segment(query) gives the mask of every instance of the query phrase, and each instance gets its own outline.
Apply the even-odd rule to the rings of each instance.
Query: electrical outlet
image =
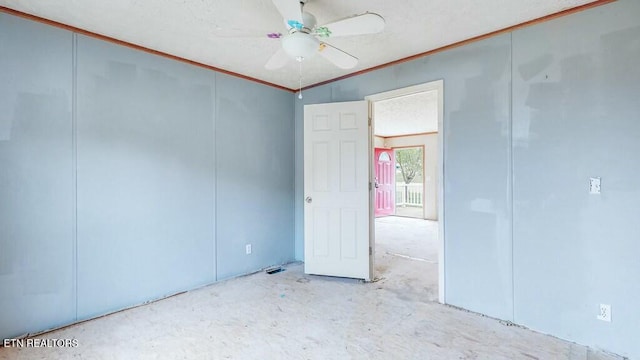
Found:
[[[611,322],[611,306],[608,304],[600,304],[599,311],[599,315],[598,313],[597,319],[608,322]]]
[[[589,189],[590,194],[600,194],[601,192],[601,178],[599,177],[595,177],[597,178],[590,178]]]
[[[248,255],[252,253],[252,246],[251,244],[247,244],[245,248],[247,256]]]

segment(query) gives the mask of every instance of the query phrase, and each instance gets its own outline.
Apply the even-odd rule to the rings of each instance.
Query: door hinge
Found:
[[[369,247],[369,254],[370,256],[373,255],[372,247]]]
[[[368,125],[371,126],[372,122],[372,118],[370,117],[368,117]]]
[[[372,191],[372,184],[373,183],[369,182],[369,191]]]

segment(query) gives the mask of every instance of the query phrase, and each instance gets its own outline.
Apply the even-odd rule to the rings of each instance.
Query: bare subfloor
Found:
[[[302,263],[285,266],[286,271],[271,275],[261,273],[222,282],[191,292],[42,335],[37,338],[77,338],[79,347],[73,348],[0,348],[0,359],[528,359],[615,359],[609,355],[525,329],[506,325],[496,320],[436,303],[437,295],[437,224],[423,220],[390,217],[376,220],[378,282],[365,283],[353,280],[304,275]]]

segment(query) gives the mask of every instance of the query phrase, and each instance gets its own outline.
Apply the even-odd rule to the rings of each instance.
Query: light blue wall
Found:
[[[292,93],[68,32],[0,13],[0,338],[8,338],[63,325],[148,301],[294,259],[293,164],[293,98]],[[245,255],[245,241],[253,244],[253,255]]]
[[[303,101],[296,102],[296,258],[303,259],[303,187],[302,104],[361,100],[368,95],[444,78],[444,140],[446,264],[446,303],[522,324],[539,331],[634,358],[640,358],[640,344],[637,340],[640,315],[637,306],[640,295],[640,228],[635,218],[640,214],[640,163],[636,156],[640,151],[640,4],[637,0],[620,1],[469,45],[307,90]],[[596,319],[599,303],[612,305],[613,322],[607,323]],[[588,195],[588,177],[602,177],[602,195]]]
[[[293,182],[294,178],[293,167],[293,97],[291,93],[276,90],[266,91],[264,86],[252,83],[230,76],[219,74],[217,78],[217,152],[217,224],[218,252],[226,255],[218,258],[218,278],[222,279],[253,271],[267,264],[276,264],[290,261],[294,258],[293,247]],[[252,244],[252,255],[246,256],[245,244]]]
[[[75,319],[75,270],[74,173],[72,143],[72,33],[21,20],[0,14],[0,339],[45,327],[58,326]]]
[[[77,124],[78,300],[78,318],[86,318],[148,300],[150,296],[160,297],[215,281],[215,236],[214,99],[215,73],[80,35],[77,41]]]
[[[514,209],[514,246],[515,322],[565,338],[640,358],[639,330],[640,326],[640,226],[637,219],[640,214],[640,77],[640,1],[623,0],[616,3],[538,26],[515,32],[513,45]],[[601,303],[612,305],[612,322],[608,323],[595,319]],[[589,195],[589,177],[602,177],[602,195]]]

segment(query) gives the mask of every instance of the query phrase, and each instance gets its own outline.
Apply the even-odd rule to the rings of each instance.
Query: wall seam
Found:
[[[509,139],[510,179],[510,211],[511,262],[512,302],[512,312],[511,320],[515,323],[515,263],[514,258],[515,252],[514,223],[514,185],[515,181],[514,168],[514,152],[513,129],[513,97],[514,88],[513,81],[514,81],[513,70],[514,55],[513,50],[513,31],[510,34],[510,74],[509,111]]]
[[[294,177],[293,184],[293,225],[294,223],[293,236],[294,243],[293,252],[293,257],[295,261],[299,261],[298,256],[298,249],[299,247],[298,242],[299,234],[298,227],[299,229],[298,210],[298,194],[299,188],[297,174],[299,170],[296,154],[296,150],[300,147],[300,142],[298,136],[299,123],[297,113],[298,115],[298,108],[295,95],[294,93],[293,100],[294,133],[293,156],[293,173]]]
[[[214,226],[213,230],[214,242],[213,246],[214,252],[213,256],[215,277],[214,275],[214,281],[218,282],[219,267],[218,254],[219,256],[218,241],[218,211],[217,207],[218,201],[218,173],[219,175],[218,166],[218,144],[216,124],[219,117],[218,114],[219,110],[218,97],[218,90],[217,86],[218,82],[218,74],[214,72],[213,79],[213,99],[212,99],[214,107],[213,116],[213,151],[214,167],[213,165],[214,173],[214,201],[213,205],[214,215]]]
[[[296,163],[296,150],[298,141],[297,136],[296,106],[295,96],[292,101],[292,115],[293,129],[292,136],[293,134],[292,151],[292,168],[293,172],[292,189],[292,219],[293,228],[291,233],[292,237],[293,244],[291,260],[296,262],[296,255],[297,251],[296,246],[297,243],[296,238],[297,238],[296,207],[297,200],[296,199],[297,184],[296,173],[297,168]]]
[[[446,184],[445,179],[446,162],[445,159],[446,152],[445,151],[445,128],[446,130],[445,121],[446,106],[445,97],[445,79],[442,78],[438,96],[438,104],[439,108],[438,113],[438,151],[440,152],[438,160],[438,167],[442,167],[438,171],[438,187],[437,191],[438,203],[441,203],[441,207],[437,209],[438,229],[438,240],[442,245],[440,249],[442,255],[438,254],[439,261],[442,261],[442,283],[438,282],[439,288],[442,288],[442,304],[447,304],[447,292],[446,281],[447,277],[446,266],[447,243],[445,235],[445,212],[446,214],[445,189]]]
[[[73,231],[74,267],[74,279],[75,301],[75,321],[78,321],[78,234],[78,183],[77,152],[77,34],[72,32],[72,105],[71,113],[72,131],[72,163],[73,199],[73,207],[74,205],[73,222],[74,226]]]

